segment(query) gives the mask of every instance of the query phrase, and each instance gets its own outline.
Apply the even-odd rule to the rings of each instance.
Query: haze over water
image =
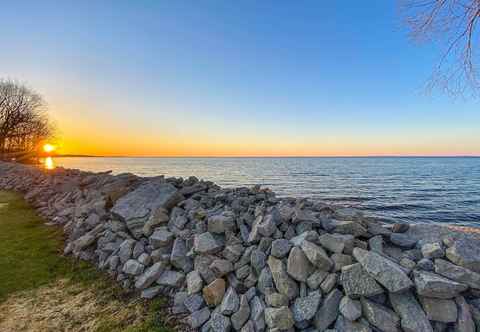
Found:
[[[142,176],[155,176],[160,175],[180,177],[195,176],[199,178],[212,181],[223,187],[251,186],[257,184],[270,188],[280,196],[308,197],[336,204],[359,208],[367,214],[390,221],[449,223],[480,226],[480,158],[448,157],[382,157],[356,158],[340,157],[305,158],[82,158],[55,158],[55,165],[97,172],[111,170],[115,174],[129,172]]]

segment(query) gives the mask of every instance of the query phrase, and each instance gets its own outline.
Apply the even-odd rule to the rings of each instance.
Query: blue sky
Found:
[[[308,1],[23,1],[3,3],[0,18],[3,23],[0,35],[3,45],[0,55],[0,77],[14,78],[27,83],[44,95],[61,132],[60,141],[64,151],[70,153],[149,155],[368,155],[391,154],[423,155],[480,154],[480,106],[478,100],[455,99],[439,92],[427,93],[425,86],[442,52],[432,44],[418,45],[410,40],[396,1],[341,2]]]

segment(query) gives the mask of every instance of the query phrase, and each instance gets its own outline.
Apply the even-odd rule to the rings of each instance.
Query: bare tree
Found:
[[[46,105],[42,97],[38,94],[24,85],[11,80],[0,80],[0,159],[13,154],[18,155],[31,153],[35,151],[40,143],[51,136],[53,131],[46,114]]]
[[[407,23],[410,28],[412,37],[417,40],[435,42],[435,46],[439,45],[444,48],[443,53],[434,71],[430,85],[440,87],[453,94],[463,94],[468,91],[472,92],[477,95],[480,93],[480,84],[478,70],[479,33],[476,29],[480,18],[480,0],[400,0],[406,15]]]

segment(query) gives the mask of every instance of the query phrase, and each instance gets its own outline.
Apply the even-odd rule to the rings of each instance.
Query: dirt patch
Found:
[[[64,331],[86,331],[109,330],[139,322],[142,317],[142,305],[133,303],[127,304],[115,300],[105,301],[100,301],[94,290],[77,285],[71,285],[63,279],[50,286],[45,286],[35,290],[16,294],[10,297],[4,302],[0,304],[0,332],[27,331],[37,332]]]

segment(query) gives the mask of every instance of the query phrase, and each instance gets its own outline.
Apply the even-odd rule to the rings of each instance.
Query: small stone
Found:
[[[185,281],[185,274],[182,273],[177,271],[169,270],[165,270],[157,280],[156,282],[160,285],[173,287],[178,288],[182,286],[184,279]]]
[[[406,234],[400,233],[392,233],[390,236],[390,242],[402,248],[409,249],[415,247],[417,240]]]
[[[294,247],[290,252],[287,263],[287,273],[293,278],[298,281],[302,282],[306,282],[309,275],[313,272],[314,268],[302,250],[298,247]]]
[[[392,332],[396,332],[401,330],[399,328],[400,324],[400,319],[398,315],[394,312],[388,308],[363,298],[361,300],[362,310],[363,314],[370,324],[376,327],[381,331]]]
[[[190,313],[197,311],[202,308],[205,304],[204,300],[202,296],[198,294],[194,294],[187,297],[184,302],[184,305]]]
[[[214,312],[213,312],[208,323],[209,323],[210,331],[213,332],[229,332],[231,329],[231,322],[229,318],[221,314]]]
[[[191,295],[193,294],[201,291],[203,287],[203,281],[200,275],[197,271],[192,271],[188,273],[186,278],[188,294]]]
[[[424,271],[414,271],[414,279],[418,294],[426,297],[430,297],[443,299],[447,299],[452,298],[456,296],[460,293],[466,290],[468,286],[445,278],[433,273]]]
[[[151,257],[150,255],[146,253],[142,253],[138,258],[138,260],[141,264],[146,266],[150,265],[151,261]]]
[[[242,255],[245,248],[240,244],[232,244],[234,245],[229,245],[225,247],[225,248],[222,252],[223,257],[227,259],[233,263],[237,262]]]
[[[265,321],[268,326],[272,329],[281,330],[287,330],[293,327],[294,323],[292,312],[291,313],[290,309],[286,306],[278,308],[265,308]]]
[[[333,273],[332,273],[328,275],[327,276],[321,284],[320,287],[323,293],[329,293],[335,286],[337,282],[338,277],[337,274]]]
[[[339,306],[339,310],[342,315],[346,318],[351,321],[354,321],[361,317],[362,313],[362,309],[360,301],[354,300],[347,296],[344,296],[340,302]]]
[[[160,286],[157,286],[148,288],[142,290],[140,297],[146,299],[152,299],[159,295],[161,291],[161,287]]]
[[[134,276],[139,275],[144,271],[145,266],[137,261],[133,259],[130,259],[124,264],[123,269],[122,271],[127,274],[132,275]]]
[[[161,262],[157,262],[151,266],[146,269],[144,273],[140,276],[138,278],[135,283],[135,287],[138,289],[144,289],[151,286],[160,276],[164,271],[165,269],[165,263]]]
[[[435,258],[442,258],[445,254],[441,244],[439,243],[427,243],[422,246],[421,249],[423,257],[432,259]]]
[[[256,249],[257,250],[253,250],[250,257],[250,261],[251,265],[257,274],[258,276],[266,265],[266,255],[263,251]]]
[[[329,273],[325,271],[319,270],[317,270],[307,278],[307,284],[309,288],[314,290],[319,288],[324,279],[329,275]]]
[[[271,251],[271,255],[277,258],[282,258],[286,256],[289,252],[292,247],[292,246],[289,240],[285,239],[277,239],[272,242]]]
[[[409,229],[409,224],[403,223],[397,223],[393,225],[392,230],[395,233],[404,233],[408,231]]]
[[[248,320],[243,327],[242,326],[241,332],[255,332],[255,325],[252,320]]]
[[[210,268],[218,279],[226,275],[234,270],[233,264],[228,260],[224,259],[215,259],[210,266]]]
[[[203,288],[203,296],[207,305],[214,307],[220,304],[222,301],[225,291],[226,284],[224,280],[225,279],[216,279],[207,286]]]
[[[463,267],[453,264],[445,260],[441,259],[436,259],[434,264],[435,272],[447,278],[455,281],[461,283],[463,283],[475,289],[480,289],[480,274],[472,271]]]
[[[167,230],[167,229],[163,227],[155,230],[153,234],[151,235],[149,239],[150,243],[154,249],[155,249],[168,246],[172,244],[174,239],[174,234]]]
[[[317,330],[321,331],[325,331],[336,319],[338,315],[339,311],[339,305],[341,300],[343,296],[342,292],[337,289],[335,289],[328,294],[319,309],[315,316],[314,320],[314,324]]]
[[[324,250],[324,249],[318,246],[311,242],[307,241],[302,241],[301,248],[310,262],[319,269],[322,270],[329,271],[333,267],[333,263]]]
[[[358,221],[344,220],[346,221],[340,221],[336,220],[332,225],[334,233],[347,234],[348,234],[352,235],[356,237],[363,236],[367,234],[367,229]]]
[[[270,293],[265,296],[265,300],[267,305],[271,307],[276,307],[276,308],[284,306],[288,306],[289,300],[284,294],[276,293]]]
[[[265,318],[264,313],[265,309],[265,305],[261,299],[257,296],[254,296],[250,302],[251,314],[250,319],[253,321],[255,328],[256,331],[263,331],[265,328]]]
[[[344,266],[347,266],[352,264],[352,257],[349,255],[348,255],[336,253],[330,257],[334,264],[334,271],[337,272],[341,270]]]
[[[407,291],[405,292],[389,293],[389,298],[392,305],[396,313],[400,316],[401,320],[401,328],[406,332],[433,332],[432,327],[424,312],[411,291]]]
[[[250,315],[250,308],[247,297],[245,295],[241,295],[240,300],[240,305],[238,311],[234,313],[231,317],[231,319],[232,325],[235,330],[241,330],[241,329],[247,321]]]
[[[232,216],[220,215],[215,215],[208,218],[208,232],[213,233],[219,234],[223,234],[227,232],[235,230],[236,227],[235,222]]]
[[[475,324],[473,320],[471,311],[470,307],[463,296],[459,296],[455,298],[458,309],[458,317],[457,321],[455,325],[455,331],[464,332],[475,332],[476,330]]]
[[[328,329],[324,331],[327,332],[372,332],[372,330],[369,325],[368,322],[363,319],[361,319],[358,321],[351,321],[345,317],[341,315],[340,314],[335,323],[335,329]]]
[[[369,242],[368,240],[370,250],[379,253],[383,253],[383,247],[384,243],[383,238],[380,234],[369,239]]]
[[[210,310],[206,307],[204,307],[204,308],[192,313],[189,317],[189,321],[190,325],[193,329],[196,329],[200,327],[206,322],[209,320],[210,316]]]
[[[194,241],[194,251],[200,254],[213,254],[218,252],[222,250],[222,245],[216,241],[212,234],[208,232],[206,232],[195,236]]]
[[[344,243],[338,240],[338,238],[331,234],[327,233],[320,235],[318,241],[318,242],[321,246],[334,253],[342,253],[345,247]]]
[[[190,272],[193,268],[193,263],[191,258],[187,254],[188,251],[184,239],[178,238],[174,241],[170,258],[170,261],[173,266],[184,271],[185,272]]]
[[[230,315],[237,311],[239,307],[240,303],[240,299],[238,295],[233,287],[229,287],[226,292],[221,303],[220,308],[220,313],[224,315]]]
[[[426,314],[428,319],[433,321],[437,321],[446,323],[455,322],[457,319],[457,306],[454,300],[450,300],[434,298],[420,297],[420,301]]]
[[[416,267],[420,269],[426,271],[430,271],[431,273],[434,269],[434,265],[433,263],[430,259],[424,258],[417,263]]]
[[[319,291],[316,291],[305,297],[297,298],[291,308],[292,314],[293,314],[293,318],[295,322],[303,322],[312,319],[317,311],[319,305],[321,300],[321,295]]]

